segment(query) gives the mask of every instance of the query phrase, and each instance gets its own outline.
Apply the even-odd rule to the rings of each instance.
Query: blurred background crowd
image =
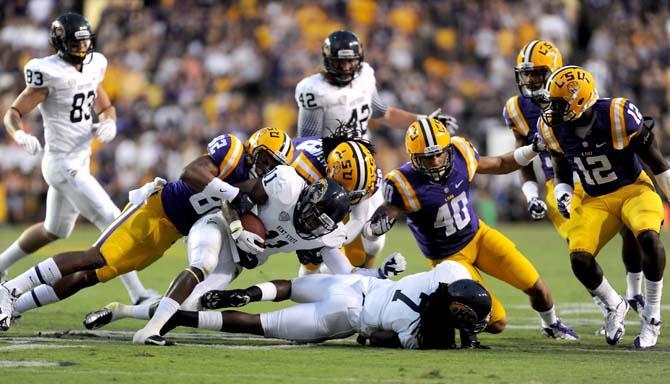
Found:
[[[655,118],[664,153],[670,153],[670,146],[664,138],[670,133],[670,116],[668,110],[670,71],[670,6],[668,1],[576,0],[552,1],[440,0],[418,1],[350,0],[299,0],[287,2],[256,0],[144,0],[0,0],[0,113],[4,113],[24,86],[23,67],[30,58],[53,54],[47,40],[50,22],[65,11],[77,11],[88,17],[97,33],[96,48],[110,60],[104,84],[118,111],[118,136],[104,147],[94,144],[93,171],[120,207],[127,201],[127,191],[156,176],[177,179],[183,166],[205,151],[207,141],[221,133],[231,133],[243,139],[260,127],[270,125],[295,133],[297,105],[294,99],[295,86],[302,78],[319,70],[322,61],[320,47],[327,34],[338,29],[352,29],[363,40],[365,59],[375,70],[380,96],[391,106],[426,114],[439,107],[460,120],[460,134],[472,140],[482,154],[502,152],[501,133],[506,133],[501,115],[505,99],[518,93],[513,69],[519,48],[532,39],[541,38],[554,42],[563,53],[564,63],[583,65],[595,75],[601,97],[628,97],[645,113]],[[47,186],[40,173],[40,157],[26,155],[2,129],[0,133],[0,224],[41,221]],[[477,179],[477,192],[481,213],[490,221],[527,219],[515,176]],[[403,131],[373,126],[371,130],[383,171],[387,171],[407,160],[402,143]],[[37,110],[27,118],[27,128],[43,140],[41,119]]]

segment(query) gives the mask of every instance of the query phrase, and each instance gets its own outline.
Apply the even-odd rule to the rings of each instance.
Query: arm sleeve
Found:
[[[388,105],[382,100],[378,93],[376,89],[372,95],[372,114],[370,118],[375,119],[383,117],[386,113],[388,109]]]
[[[360,233],[369,215],[370,202],[368,198],[365,198],[357,204],[354,207],[349,216],[349,220],[344,227],[347,234],[347,239],[345,244],[348,244],[356,238]]]
[[[314,109],[306,109],[300,108],[299,112],[298,121],[298,126],[297,130],[298,134],[298,137],[317,136],[321,136],[323,128],[324,112],[322,108]]]
[[[325,247],[321,250],[321,254],[323,261],[329,269],[329,270],[335,274],[351,274],[354,269],[353,265],[349,261],[345,255],[338,249],[333,247]]]

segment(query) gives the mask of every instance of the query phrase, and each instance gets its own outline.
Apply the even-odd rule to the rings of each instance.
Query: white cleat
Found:
[[[621,301],[614,307],[608,307],[608,312],[605,318],[605,337],[608,344],[615,345],[621,340],[625,333],[624,319],[630,307],[628,302],[624,298],[620,296]]]
[[[157,334],[152,331],[142,328],[135,333],[133,337],[133,344],[147,345],[162,346],[170,346],[174,345],[174,342],[168,340]]]
[[[642,314],[641,327],[640,332],[635,339],[633,345],[634,348],[640,350],[651,348],[655,346],[657,342],[658,337],[660,334],[662,322],[654,319],[648,320]]]
[[[561,340],[570,340],[574,341],[580,339],[574,330],[567,326],[562,323],[560,319],[558,319],[557,322],[547,327],[543,327],[542,331],[545,336]]]
[[[4,285],[0,284],[0,331],[5,331],[9,330],[14,310],[15,297]]]

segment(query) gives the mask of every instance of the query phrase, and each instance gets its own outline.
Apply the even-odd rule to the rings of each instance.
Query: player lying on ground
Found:
[[[258,314],[251,314],[235,311],[211,312],[193,312],[181,311],[167,324],[162,332],[177,326],[184,326],[238,333],[247,333],[302,342],[315,342],[348,337],[357,332],[374,346],[416,349],[455,349],[454,329],[460,329],[462,347],[471,347],[470,337],[484,329],[490,316],[491,300],[488,293],[460,263],[446,261],[431,271],[407,276],[397,281],[385,280],[359,275],[308,275],[292,280],[279,280],[258,284],[242,290],[208,292],[202,299],[204,307],[242,306],[254,301],[277,301],[290,300],[301,303],[281,310]]]
[[[263,132],[270,130],[285,138],[288,145],[274,149],[263,144],[247,143],[246,153],[243,143],[234,136],[225,134],[214,139],[208,146],[208,153],[198,158],[185,167],[179,181],[166,183],[162,178],[130,193],[130,202],[124,211],[104,232],[92,247],[84,251],[62,253],[44,261],[15,278],[0,286],[0,329],[8,330],[13,311],[19,314],[35,308],[62,300],[85,288],[134,270],[141,270],[156,261],[178,239],[189,234],[191,227],[200,217],[221,207],[222,201],[232,202],[234,206],[250,205],[248,191],[241,190],[233,184],[248,180],[256,174],[262,174],[282,161],[291,151],[290,138],[282,131],[264,127]],[[235,243],[244,250],[251,249],[258,236],[238,227]],[[216,249],[213,258],[219,253]]]
[[[527,294],[533,307],[540,315],[542,331],[548,336],[559,339],[577,340],[578,336],[573,330],[563,324],[557,316],[551,293],[532,264],[516,247],[512,241],[479,219],[474,209],[470,195],[470,185],[476,173],[493,174],[503,174],[511,172],[529,163],[544,148],[539,137],[531,144],[500,156],[480,156],[473,146],[462,137],[452,137],[439,121],[427,118],[418,120],[408,128],[405,138],[406,148],[412,160],[387,175],[384,194],[387,202],[386,209],[365,225],[364,234],[369,237],[385,233],[390,229],[399,213],[404,212],[408,215],[408,225],[422,252],[434,267],[445,260],[452,260],[460,262],[469,269],[475,280],[482,282],[479,270],[504,281]],[[505,329],[507,320],[504,307],[498,298],[491,293],[493,310],[486,332],[499,333]]]
[[[574,274],[593,296],[597,296],[606,305],[608,313],[605,318],[605,337],[608,344],[618,344],[625,332],[624,319],[629,309],[629,302],[619,295],[609,283],[595,258],[604,245],[624,226],[634,233],[642,250],[642,269],[645,277],[646,301],[642,314],[640,332],[633,342],[634,348],[643,349],[655,346],[661,329],[661,298],[666,257],[659,233],[664,214],[662,202],[650,178],[642,169],[640,159],[650,168],[667,199],[670,195],[670,168],[654,142],[653,119],[646,120],[635,105],[624,98],[599,98],[594,78],[587,70],[577,66],[565,66],[554,72],[545,85],[544,89],[547,100],[538,129],[542,135],[552,156],[555,173],[555,194],[561,214],[573,221],[568,234],[570,259]],[[571,210],[571,200],[574,193],[572,172],[578,174],[585,192],[581,204],[577,209]]]

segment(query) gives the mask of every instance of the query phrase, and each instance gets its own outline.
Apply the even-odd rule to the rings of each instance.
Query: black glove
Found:
[[[537,132],[533,136],[529,137],[532,146],[532,150],[537,153],[538,153],[542,152],[546,150],[546,144],[542,138]]]
[[[572,195],[568,193],[564,193],[557,201],[558,209],[560,214],[567,219],[571,218],[570,217],[570,213],[569,213],[572,196]]]
[[[296,253],[298,257],[299,261],[302,265],[311,264],[319,265],[324,261],[320,253],[322,248],[315,248],[317,249],[305,250],[297,250]]]
[[[255,204],[248,194],[239,192],[235,198],[230,202],[231,206],[241,215],[251,211]]]
[[[240,259],[239,264],[246,269],[253,269],[258,266],[259,262],[257,256],[252,254],[244,251],[237,247],[238,253]]]
[[[464,330],[460,329],[460,333],[461,347],[463,349],[490,349],[490,347],[482,345],[478,340],[476,334],[472,334]]]

